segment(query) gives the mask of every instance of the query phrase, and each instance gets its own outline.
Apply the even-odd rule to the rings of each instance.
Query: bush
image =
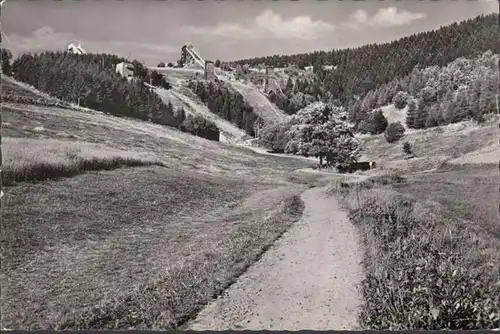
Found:
[[[400,91],[394,96],[392,103],[393,102],[395,107],[398,109],[403,109],[407,105],[409,96],[408,95],[406,92]]]
[[[180,127],[181,131],[189,133],[206,139],[215,141],[219,141],[220,132],[214,123],[198,115],[194,116],[188,115]]]
[[[167,65],[163,62],[161,62],[156,66],[159,67],[164,67]]]
[[[411,145],[409,142],[404,142],[403,145],[403,150],[405,154],[409,156],[410,155],[412,154]]]
[[[277,122],[275,123],[271,123],[267,125],[261,130],[260,135],[260,140],[263,146],[269,150],[275,153],[283,153],[285,149],[286,145],[288,141],[286,134],[291,127],[290,123],[286,122]]]
[[[389,143],[393,143],[398,141],[404,136],[405,130],[404,126],[399,122],[394,122],[396,123],[390,123],[387,127],[384,133],[385,140]]]
[[[378,134],[383,133],[386,129],[388,125],[388,121],[386,117],[383,114],[382,110],[378,108],[371,116],[371,124],[370,133],[373,134]]]
[[[171,86],[166,79],[162,74],[155,71],[152,71],[151,76],[151,82],[153,86],[161,87],[162,88],[167,89],[167,90],[171,88]]]

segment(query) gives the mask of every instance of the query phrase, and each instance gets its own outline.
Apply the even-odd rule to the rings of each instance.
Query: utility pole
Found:
[[[498,94],[496,94],[496,103],[497,115],[500,115],[499,105],[499,101]]]
[[[2,198],[4,194],[3,191],[1,175],[3,165],[1,145],[0,148],[0,198]],[[0,50],[3,46],[2,43],[2,39],[3,31],[0,26]],[[1,16],[1,10],[5,1],[6,0],[2,0],[0,3],[0,18]],[[0,110],[0,129],[2,125],[2,117],[1,108]],[[1,136],[0,139],[1,141]],[[1,72],[1,68],[0,70]]]

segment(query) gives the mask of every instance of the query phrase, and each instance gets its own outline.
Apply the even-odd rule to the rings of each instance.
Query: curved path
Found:
[[[187,325],[189,330],[229,330],[234,329],[261,330],[340,330],[359,329],[356,322],[359,299],[357,287],[363,276],[360,264],[361,254],[358,246],[357,233],[335,199],[325,193],[325,188],[312,188],[303,193],[302,197],[306,206],[302,219],[280,238],[271,249],[222,295],[201,311],[197,318]]]

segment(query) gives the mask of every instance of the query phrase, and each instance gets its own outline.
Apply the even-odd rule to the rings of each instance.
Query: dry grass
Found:
[[[407,132],[404,138],[397,143],[393,144],[387,143],[383,135],[371,136],[363,136],[360,138],[363,142],[363,154],[366,159],[377,161],[377,165],[381,167],[392,168],[415,171],[425,169],[437,168],[443,163],[448,160],[456,158],[466,154],[498,143],[498,117],[492,117],[489,121],[482,125],[478,125],[473,122],[460,123],[431,129]],[[412,150],[417,158],[406,161],[401,142],[408,141],[412,146]]]
[[[394,104],[389,104],[391,105],[384,106],[380,108],[382,110],[383,114],[387,119],[389,123],[392,123],[399,122],[404,126],[407,131],[409,129],[408,128],[406,124],[406,119],[407,107],[404,108],[400,110],[395,107]]]
[[[40,181],[74,176],[87,171],[108,170],[123,167],[132,167],[154,165],[163,165],[160,161],[146,154],[140,154],[135,152],[116,150],[112,150],[103,146],[84,142],[76,142],[51,139],[17,138],[6,137],[2,142],[3,165],[2,172],[2,181],[4,186],[8,186],[18,182]],[[37,131],[44,131],[40,127]]]
[[[160,160],[167,168],[154,166],[89,172],[69,178],[32,183],[21,182],[16,187],[5,187],[2,202],[2,252],[1,299],[2,327],[21,329],[102,329],[107,328],[122,329],[135,328],[162,329],[175,328],[192,316],[240,274],[282,233],[301,216],[302,204],[298,196],[308,187],[298,179],[286,179],[294,169],[308,167],[308,162],[298,159],[259,155],[249,149],[233,147],[191,136],[176,130],[144,122],[108,116],[98,112],[84,113],[65,109],[6,104],[3,108],[3,144],[11,145],[8,153],[3,153],[14,171],[35,161],[64,161],[69,156],[108,158],[114,154],[143,159]],[[26,144],[30,147],[16,152],[18,147]]]
[[[500,236],[498,232],[498,216],[493,214],[493,208],[498,209],[492,193],[498,194],[497,186],[500,179],[498,172],[489,167],[485,169],[467,173],[462,170],[414,175],[403,178],[396,174],[382,176],[356,184],[339,183],[334,187],[349,211],[351,221],[357,226],[362,238],[365,252],[364,265],[366,276],[362,288],[364,300],[359,320],[365,329],[383,330],[492,329],[500,327]]]

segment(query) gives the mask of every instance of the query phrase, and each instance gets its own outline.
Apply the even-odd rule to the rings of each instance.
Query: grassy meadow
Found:
[[[399,143],[389,145],[382,136],[361,136],[364,157],[377,162],[378,169],[349,176],[331,175],[326,171],[296,172],[316,165],[312,160],[258,154],[249,149],[206,140],[159,125],[87,111],[8,102],[3,104],[2,116],[3,182],[1,247],[2,251],[1,298],[2,327],[27,330],[44,329],[179,329],[208,302],[226,288],[302,215],[304,207],[299,195],[305,190],[332,180],[331,190],[340,199],[363,241],[365,278],[362,287],[363,302],[359,320],[364,329],[490,329],[500,327],[500,237],[498,209],[500,174],[492,156],[498,152],[498,118],[491,118],[483,125],[464,123],[420,131],[409,131]],[[411,142],[416,157],[406,161],[401,145],[405,141]]]
[[[154,124],[110,116],[97,112],[82,112],[45,106],[4,103],[3,112],[4,196],[2,200],[2,327],[21,329],[172,329],[181,325],[230,284],[250,265],[289,227],[302,216],[303,205],[299,195],[313,183],[292,173],[295,169],[307,167],[311,164],[303,160],[259,155],[250,150],[212,142]]]

